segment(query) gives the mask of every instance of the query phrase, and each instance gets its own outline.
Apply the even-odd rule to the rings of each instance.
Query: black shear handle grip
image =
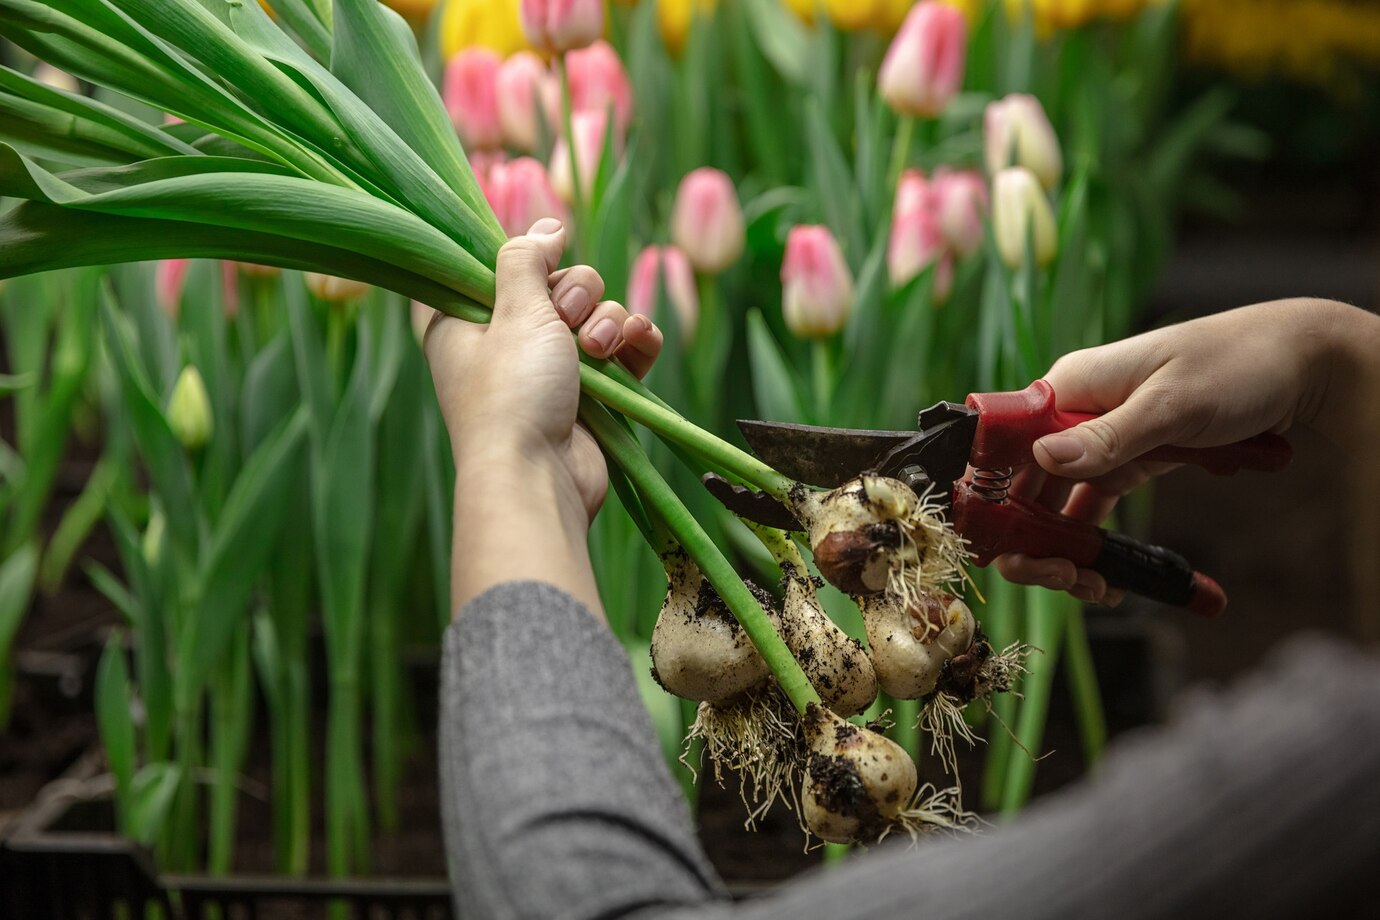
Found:
[[[980,567],[988,564],[999,555],[1017,552],[1036,558],[1065,558],[1082,568],[1089,568],[1103,575],[1108,584],[1206,616],[1216,616],[1226,608],[1226,595],[1213,579],[1197,571],[1180,555],[1055,513],[1033,503],[1009,496],[1000,501],[990,501],[977,494],[968,480],[955,487],[953,507],[955,528],[967,540],[969,552]]]

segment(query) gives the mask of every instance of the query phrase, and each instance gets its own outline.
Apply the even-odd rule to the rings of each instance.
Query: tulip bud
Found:
[[[984,231],[983,220],[988,204],[986,184],[982,176],[974,171],[955,171],[939,170],[934,177],[933,192],[940,225],[946,241],[955,252],[963,257],[980,249]]]
[[[167,420],[173,434],[186,450],[194,452],[204,447],[210,439],[213,429],[213,418],[209,397],[203,380],[197,368],[192,364],[183,369],[176,382],[168,405]]]
[[[731,266],[742,254],[745,244],[744,218],[733,181],[724,172],[708,167],[702,167],[687,174],[682,180],[677,191],[671,223],[671,238],[698,272],[719,273]]]
[[[608,42],[600,40],[583,49],[566,53],[564,61],[570,90],[572,111],[598,111],[605,114],[612,106],[617,132],[621,135],[626,134],[631,117],[633,101],[631,84],[620,58]]]
[[[878,74],[879,91],[890,106],[901,115],[933,117],[940,114],[961,87],[966,55],[966,22],[961,12],[934,0],[928,0],[912,8],[888,50]]]
[[[667,297],[677,316],[680,329],[686,338],[693,337],[697,323],[700,304],[693,271],[684,253],[674,246],[659,247],[654,245],[643,248],[634,262],[628,286],[627,307],[630,313],[643,315],[655,319],[663,283]]]
[[[495,52],[482,48],[468,48],[453,56],[446,64],[443,82],[443,101],[464,146],[468,149],[485,149],[499,147],[504,139],[500,122],[497,85],[501,59]]]
[[[894,209],[887,256],[890,281],[894,287],[902,286],[914,278],[945,254],[945,243],[938,217],[932,208],[926,207],[912,208],[904,210]]]
[[[1058,139],[1040,102],[1033,95],[1013,94],[987,105],[984,118],[984,142],[986,163],[990,176],[1011,165],[1024,167],[1032,172],[1046,189],[1053,189],[1060,179],[1062,171],[1062,157]]]
[[[546,217],[554,217],[565,223],[568,219],[566,207],[557,194],[545,167],[538,161],[529,157],[521,157],[505,163],[498,163],[490,168],[484,192],[502,227],[509,236],[523,235],[537,220]]]
[[[1057,229],[1049,201],[1034,174],[1024,167],[1011,167],[998,172],[993,181],[993,226],[997,247],[1004,262],[1011,268],[1019,268],[1024,262],[1029,238],[1037,265],[1044,266],[1051,262],[1057,253]]]
[[[573,148],[579,173],[581,194],[587,198],[590,194],[603,155],[608,123],[607,113],[592,110],[572,113]],[[557,142],[552,154],[550,169],[550,176],[553,187],[563,200],[569,202],[574,200],[574,179],[571,167],[571,145],[565,137]],[[622,137],[616,130],[613,135],[615,157],[621,156]]]
[[[521,0],[519,11],[523,32],[533,46],[546,52],[562,52],[587,46],[602,35],[604,28],[604,0]]]
[[[313,296],[328,303],[343,304],[365,296],[372,289],[368,283],[326,274],[308,272],[303,274],[306,285]]]
[[[175,318],[179,315],[183,289],[190,259],[167,259],[158,261],[155,268],[155,293],[159,305],[168,316]]]
[[[544,118],[547,128],[553,135],[559,131],[560,117],[560,90],[557,82],[545,64],[533,53],[524,51],[513,55],[503,62],[497,77],[496,90],[499,116],[503,139],[511,147],[524,151],[532,151],[537,147],[540,131],[540,118]]]
[[[150,568],[157,568],[161,557],[163,541],[166,525],[166,521],[162,511],[155,507],[151,513],[146,528],[142,537],[140,546],[143,559]]]
[[[791,229],[787,238],[781,276],[783,288],[783,316],[787,326],[793,334],[803,338],[821,338],[830,336],[842,328],[852,308],[854,293],[851,273],[837,242],[828,228],[821,226],[798,226]]]

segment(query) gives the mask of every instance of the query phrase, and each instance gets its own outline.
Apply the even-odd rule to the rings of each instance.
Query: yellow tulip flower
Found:
[[[718,0],[656,0],[658,27],[663,40],[669,52],[674,56],[679,56],[683,49],[688,38],[693,20],[698,15],[708,15],[712,13]]]
[[[440,23],[440,41],[443,54],[448,58],[464,48],[475,46],[489,48],[504,56],[530,47],[522,31],[519,15],[519,0],[446,0]]]

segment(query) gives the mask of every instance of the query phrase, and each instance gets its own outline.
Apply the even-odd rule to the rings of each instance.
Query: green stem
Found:
[[[833,373],[833,363],[830,339],[817,339],[812,344],[812,363],[815,406],[813,416],[821,422],[829,420],[834,386]]]
[[[557,65],[561,82],[562,128],[567,146],[570,171],[571,175],[572,211],[576,224],[576,229],[581,231],[577,236],[582,236],[586,223],[584,219],[584,194],[579,167],[577,146],[573,132],[572,98],[568,71],[564,56],[557,57]],[[579,243],[578,237],[575,241],[578,249]]]
[[[1097,763],[1106,744],[1107,730],[1104,711],[1086,628],[1084,613],[1081,606],[1068,612],[1065,645],[1067,674],[1086,762],[1091,767]]]
[[[660,436],[683,446],[781,501],[790,502],[790,492],[797,484],[735,446],[700,428],[658,402],[630,390],[585,362],[580,365],[581,389],[590,397],[651,429]]]
[[[657,471],[635,438],[606,411],[586,395],[581,401],[581,419],[641,493],[646,506],[655,509],[739,622],[796,709],[802,714],[810,703],[820,704],[819,697],[763,609],[719,549]]]
[[[995,724],[989,732],[980,800],[983,808],[990,811],[999,807],[1006,781],[1006,776],[1015,747],[1011,736],[1017,711],[1017,699],[1012,693],[997,694],[991,703]],[[989,569],[990,576],[986,589],[987,606],[982,616],[983,626],[995,648],[1005,648],[1021,633],[1023,592]]]
[[[893,142],[891,162],[888,173],[888,187],[889,192],[887,209],[888,213],[901,177],[909,158],[909,154],[915,127],[915,119],[910,116],[901,116]]]
[[[1017,738],[1029,756],[1013,756],[1006,778],[1001,805],[1002,812],[1008,816],[1021,809],[1028,800],[1033,786],[1038,751],[1042,743],[1052,688],[1067,611],[1066,596],[1041,588],[1027,588],[1029,608],[1028,638],[1031,644],[1043,652],[1030,658],[1030,671],[1021,682],[1023,697],[1015,729]]]

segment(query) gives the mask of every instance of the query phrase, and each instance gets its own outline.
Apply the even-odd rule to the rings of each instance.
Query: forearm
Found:
[[[452,550],[452,611],[456,615],[466,603],[493,587],[507,582],[530,580],[547,582],[571,594],[600,619],[604,616],[589,558],[587,542],[588,514],[578,497],[566,465],[547,447],[508,445],[479,431],[458,437],[453,449],[457,467]]]
[[[1305,420],[1343,448],[1364,444],[1380,434],[1380,369],[1380,316],[1362,309],[1335,302],[1324,302],[1320,309],[1325,320],[1322,333],[1327,344],[1326,350],[1314,364],[1313,376],[1315,380],[1313,404],[1305,410]]]

